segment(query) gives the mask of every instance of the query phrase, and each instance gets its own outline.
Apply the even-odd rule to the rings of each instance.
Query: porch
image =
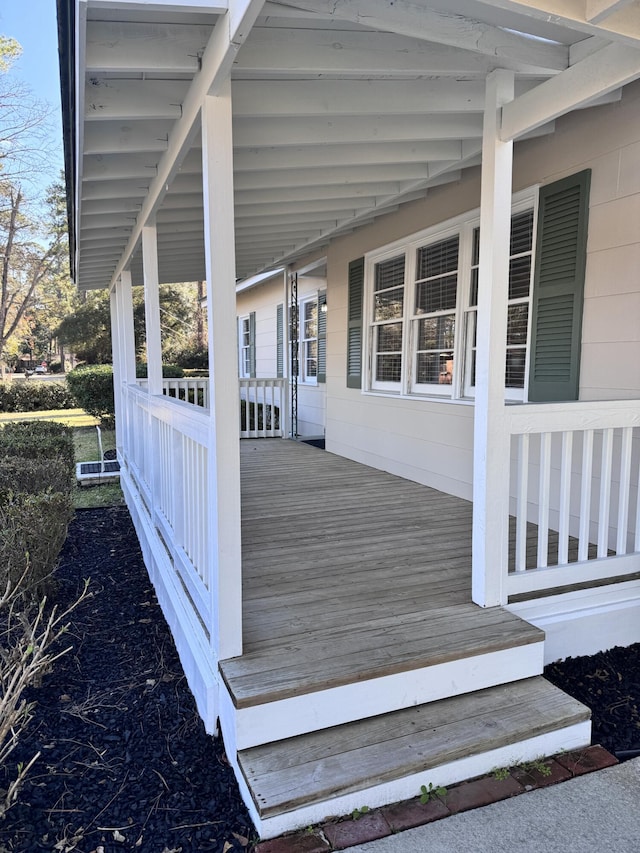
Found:
[[[589,742],[588,711],[541,679],[544,653],[544,632],[502,608],[481,608],[471,602],[471,503],[300,443],[277,440],[242,441],[241,447],[243,583],[243,656],[220,661],[222,722],[228,751],[262,837],[352,810],[355,803],[378,804],[414,796],[423,784],[449,784],[498,766]]]

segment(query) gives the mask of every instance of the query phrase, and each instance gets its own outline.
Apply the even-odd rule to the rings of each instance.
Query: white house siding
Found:
[[[513,192],[592,168],[590,215],[581,361],[580,396],[581,400],[638,398],[640,394],[640,185],[640,85],[635,84],[626,88],[621,102],[575,113],[556,121],[556,133],[516,145]],[[385,245],[478,207],[480,196],[480,169],[468,171],[460,182],[429,191],[426,198],[332,243],[328,253],[328,282],[327,449],[462,497],[472,497],[473,403],[402,398],[346,388],[347,276],[349,262]]]
[[[288,308],[283,275],[282,273],[277,276],[238,294],[236,299],[238,317],[243,317],[255,311],[256,378],[272,378],[277,376],[276,347],[276,313],[278,304],[284,304],[285,337],[287,333]],[[323,437],[325,430],[325,414],[326,384],[298,382],[298,434],[303,437]],[[301,304],[305,299],[317,296],[318,291],[326,289],[326,280],[320,277],[298,275],[298,299]],[[284,373],[287,377],[290,373],[289,352],[285,344],[284,359]]]

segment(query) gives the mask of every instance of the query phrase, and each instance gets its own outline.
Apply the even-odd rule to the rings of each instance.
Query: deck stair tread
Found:
[[[589,720],[590,711],[539,676],[430,703],[239,751],[238,760],[259,814],[265,818],[288,812],[308,803],[317,803],[415,774],[425,774],[424,782],[438,784],[437,768],[451,762],[518,743],[527,739]]]
[[[307,634],[262,641],[256,649],[249,648],[242,656],[220,661],[220,671],[236,707],[243,708],[403,672],[421,669],[456,660],[542,642],[545,636],[541,630],[499,607],[484,609],[472,604],[464,604],[411,613],[396,614],[326,629],[310,630]]]

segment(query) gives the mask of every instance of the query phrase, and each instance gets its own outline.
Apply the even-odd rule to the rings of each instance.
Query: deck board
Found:
[[[431,768],[541,734],[560,726],[572,725],[588,719],[589,710],[540,677],[523,681],[392,713],[240,752],[239,761],[261,815],[266,816],[293,809],[297,806],[383,783],[403,775],[428,772]]]

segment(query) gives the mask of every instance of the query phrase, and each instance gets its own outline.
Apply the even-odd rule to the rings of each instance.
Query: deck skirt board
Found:
[[[540,630],[498,608],[484,610],[473,605],[461,605],[420,613],[366,620],[356,625],[311,632],[302,640],[261,645],[253,652],[220,663],[221,673],[237,707],[246,707],[367,679],[378,678],[413,669],[418,670],[465,657],[487,654],[507,648],[541,642],[544,635]]]
[[[589,710],[538,677],[428,704],[242,751],[238,755],[240,765],[260,814],[265,817],[292,810],[300,806],[385,783],[395,778],[436,769],[440,765],[548,732],[562,726],[570,726],[589,719]]]

